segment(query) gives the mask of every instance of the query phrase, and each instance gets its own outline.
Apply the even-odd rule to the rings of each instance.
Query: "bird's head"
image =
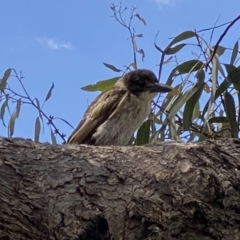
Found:
[[[157,94],[158,93],[163,93],[170,92],[173,90],[170,86],[163,84],[159,83],[157,78],[153,72],[149,70],[143,69],[139,69],[137,70],[131,71],[124,75],[121,80],[125,87],[133,94],[139,97],[140,98],[148,100],[152,100]]]

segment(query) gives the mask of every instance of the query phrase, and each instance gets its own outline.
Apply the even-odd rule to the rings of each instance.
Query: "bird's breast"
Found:
[[[123,105],[113,116],[109,118],[101,125],[97,129],[93,136],[97,145],[127,145],[129,142],[134,132],[139,128],[150,112],[150,101],[144,101],[132,95],[127,98]]]

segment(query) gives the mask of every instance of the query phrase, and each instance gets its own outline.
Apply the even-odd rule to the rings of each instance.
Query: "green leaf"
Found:
[[[184,108],[183,117],[183,131],[188,131],[190,128],[191,127],[194,110],[195,107],[200,98],[205,85],[205,83],[203,82],[198,82],[191,90],[196,92],[188,99]]]
[[[171,106],[176,98],[174,95],[169,94],[168,93],[166,97],[162,103],[162,108],[166,110],[169,110]],[[183,85],[181,82],[180,84],[176,85],[175,88],[177,90],[180,92],[182,91]],[[171,86],[168,84],[167,84],[167,85]]]
[[[224,95],[224,105],[226,114],[230,124],[232,135],[233,138],[237,138],[238,136],[238,125],[236,119],[236,112],[234,99],[231,93],[230,93],[226,91]]]
[[[176,72],[178,72],[178,76],[180,74],[183,74],[191,72],[197,71],[201,69],[203,65],[203,62],[198,60],[188,60],[190,61],[186,61],[180,64],[176,67]]]
[[[180,64],[173,69],[172,70],[166,82],[166,86],[167,85],[171,86],[173,84],[174,78],[174,77],[179,75],[197,71],[201,69],[204,63],[198,60],[190,60],[185,62],[184,62],[181,64]],[[178,90],[181,91],[182,87],[182,84],[178,84],[179,88]]]
[[[176,43],[189,38],[196,37],[197,35],[195,32],[191,31],[186,31],[181,33],[173,39],[166,48],[167,49],[169,48]]]
[[[54,83],[53,82],[48,92],[44,101],[45,102],[51,97],[52,91],[54,87]]]
[[[231,64],[233,65],[236,59],[238,54],[238,51],[239,45],[237,40],[236,43],[234,45],[232,52],[230,63]]]
[[[198,118],[200,118],[201,114],[199,101],[198,101],[195,106],[193,112],[192,117],[192,121]]]
[[[202,69],[198,69],[200,70],[196,73],[196,77],[198,80],[198,82],[204,82],[205,78],[205,73]]]
[[[110,64],[106,63],[103,62],[103,63],[105,66],[113,71],[117,72],[121,72],[121,70],[116,68],[115,66]]]
[[[20,97],[17,101],[16,108],[16,118],[20,117],[19,116],[20,111],[21,107],[21,99]]]
[[[141,145],[149,143],[150,127],[150,120],[146,120],[139,129],[136,136],[136,143],[137,145]]]
[[[39,142],[39,139],[41,126],[39,118],[39,116],[38,116],[35,121],[35,127],[34,136],[34,140],[35,142]]]
[[[214,100],[215,102],[217,98],[227,90],[232,83],[231,77],[229,74],[228,77],[226,77],[216,90],[214,98]],[[202,112],[202,116],[204,116],[208,108],[210,100],[208,100],[204,107],[203,111]],[[227,66],[226,68],[227,72],[230,71],[231,71],[230,68],[233,69],[230,67],[227,71]]]
[[[104,91],[112,87],[120,77],[115,77],[113,78],[99,81],[94,84],[92,84],[85,86],[81,88],[83,90],[92,92],[95,91]]]
[[[216,54],[219,56],[220,56],[225,52],[226,48],[222,46],[219,45],[217,48]],[[211,48],[213,49],[216,47],[214,46]]]
[[[234,65],[228,64],[224,64],[227,72],[228,74],[227,78],[230,83],[233,83],[235,89],[240,92],[240,67],[235,67]]]
[[[16,111],[14,111],[11,116],[8,123],[8,137],[12,137],[12,136],[14,132],[15,122],[17,115]]]
[[[178,44],[180,45],[175,45],[177,46],[170,48],[168,48],[163,52],[167,55],[171,55],[176,53],[182,49],[183,47],[187,45],[188,44]]]
[[[197,82],[192,88],[188,90],[184,93],[182,93],[177,97],[172,105],[169,110],[168,119],[170,119],[175,116],[175,115],[186,102],[202,87],[203,83],[199,82]]]
[[[10,76],[12,68],[11,70],[10,68],[8,69],[4,72],[4,75],[0,81],[0,90],[3,91],[4,91],[5,87],[6,87],[7,81]]]
[[[4,116],[6,107],[8,106],[8,102],[9,98],[7,94],[6,100],[3,102],[3,103],[1,107],[0,114],[0,119],[1,119],[4,126],[6,126],[4,120]]]
[[[40,104],[38,99],[36,98],[35,97],[36,102],[36,106],[38,110],[39,114],[40,119],[41,118],[43,124],[43,118],[42,117]]]
[[[212,106],[216,98],[216,93],[217,87],[216,89],[218,77],[218,67],[219,63],[217,55],[215,55],[212,60],[212,81],[211,94],[210,98],[207,103],[206,106],[206,111],[205,108],[203,112],[205,115],[205,111],[207,112],[207,114],[205,118],[204,125],[205,126],[209,118],[211,112]],[[202,116],[204,116],[203,114]]]
[[[57,143],[56,138],[51,128],[51,138],[52,144],[56,145]]]
[[[213,117],[208,120],[208,121],[210,124],[215,123],[228,123],[228,121],[229,121],[227,117],[223,116],[216,116],[218,117]]]

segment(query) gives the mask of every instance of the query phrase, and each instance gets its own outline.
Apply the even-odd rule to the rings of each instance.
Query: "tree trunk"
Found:
[[[129,147],[121,147],[111,146],[101,147],[82,145],[76,146],[41,144],[26,140],[0,138],[0,239],[35,239],[97,240],[104,239],[124,240],[155,239],[163,240],[180,239],[188,240],[195,239],[222,239],[227,240],[240,239],[240,139],[228,139],[198,143],[179,143],[175,142],[159,143],[153,146]]]

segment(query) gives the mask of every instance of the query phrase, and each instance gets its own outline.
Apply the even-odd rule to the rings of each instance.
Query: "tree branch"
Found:
[[[187,144],[175,142],[160,143],[154,146],[128,147],[113,147],[109,146],[101,147],[82,145],[78,146],[41,144],[20,139],[10,139],[2,138],[0,143],[0,237],[11,239],[109,239],[203,239],[238,239],[240,235],[239,229],[240,213],[239,203],[240,199],[239,187],[240,183],[239,171],[240,167],[240,139],[210,141],[198,144],[192,143]]]

